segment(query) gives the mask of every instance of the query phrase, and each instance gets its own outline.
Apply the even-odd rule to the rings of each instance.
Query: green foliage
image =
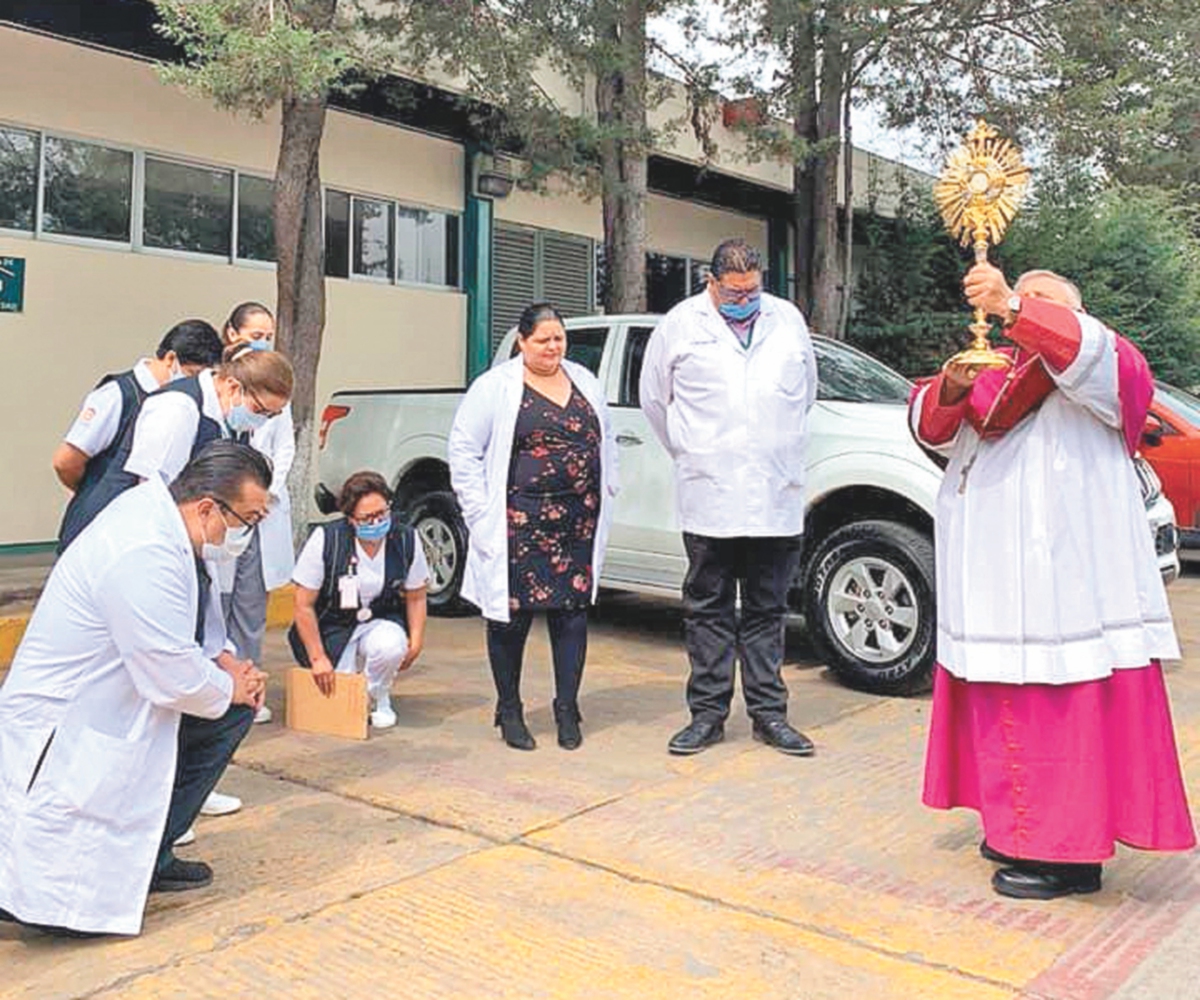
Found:
[[[894,218],[886,218],[878,213],[879,191],[873,178],[868,212],[860,213],[854,227],[863,243],[856,247],[855,258],[861,265],[846,339],[910,377],[935,372],[942,362],[964,343],[969,312],[963,303],[960,282],[965,263],[958,247],[946,236],[928,191],[908,185],[901,188]]]
[[[1176,205],[1168,194],[1156,189],[1112,185],[1105,190],[1092,175],[1076,167],[1052,167],[1042,173],[1031,205],[1016,221],[1000,253],[1012,281],[1025,269],[1047,268],[1074,280],[1081,288],[1086,309],[1138,345],[1158,377],[1187,387],[1200,381],[1200,249],[1194,212]]]
[[[1073,0],[1057,10],[1047,27],[1039,57],[1045,76],[1038,99],[1025,102],[1018,112],[1039,130],[1047,143],[1062,156],[1082,157],[1100,164],[1113,179],[1137,186],[1151,185],[1192,197],[1200,186],[1200,79],[1195,70],[1196,53],[1200,45],[1200,6],[1193,0]]]
[[[377,40],[360,30],[360,14],[355,4],[328,0],[324,4],[290,0],[153,0],[162,20],[157,29],[184,51],[184,64],[162,66],[159,73],[166,82],[177,84],[209,98],[220,108],[245,111],[259,118],[284,99],[323,99],[331,92],[352,90],[363,77],[381,73],[387,56]]]

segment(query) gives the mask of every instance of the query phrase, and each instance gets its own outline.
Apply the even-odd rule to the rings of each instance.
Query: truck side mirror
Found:
[[[1161,445],[1165,430],[1164,424],[1160,417],[1152,413],[1147,415],[1142,435],[1142,445],[1146,447],[1157,447]]]

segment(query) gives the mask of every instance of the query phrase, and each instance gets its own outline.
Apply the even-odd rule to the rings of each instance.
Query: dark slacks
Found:
[[[801,536],[714,538],[684,532],[683,538],[690,565],[683,586],[686,643],[691,667],[686,696],[693,718],[723,721],[728,715],[734,688],[735,659],[741,662],[743,692],[749,716],[756,719],[784,716],[787,710],[787,690],[781,677],[787,597],[798,568],[802,542]],[[739,618],[736,601],[740,589],[741,613]]]
[[[587,613],[585,609],[553,609],[546,612],[553,661],[556,692],[555,705],[565,709],[576,709],[587,648]],[[534,613],[530,611],[514,611],[508,623],[487,620],[487,647],[498,698],[498,712],[502,714],[521,709],[520,682],[524,649]]]
[[[244,705],[232,705],[222,717],[210,720],[188,715],[182,715],[179,729],[176,773],[164,836],[159,851],[157,870],[162,871],[173,860],[173,843],[188,830],[196,819],[205,800],[215,787],[239,745],[253,724],[254,710]]]

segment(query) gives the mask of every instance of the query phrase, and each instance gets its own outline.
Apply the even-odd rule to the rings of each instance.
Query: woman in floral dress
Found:
[[[615,484],[615,455],[603,393],[596,379],[586,368],[564,359],[567,336],[560,316],[548,303],[527,307],[518,324],[520,356],[480,377],[469,390],[456,416],[450,443],[451,475],[472,537],[462,593],[481,607],[487,620],[488,652],[498,697],[496,721],[507,744],[523,750],[537,746],[524,721],[520,684],[524,647],[534,613],[546,613],[553,657],[556,692],[554,710],[560,746],[573,750],[582,743],[578,697],[587,646],[587,608],[595,595]]]

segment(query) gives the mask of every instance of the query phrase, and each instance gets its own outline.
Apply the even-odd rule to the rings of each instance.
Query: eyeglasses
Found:
[[[380,524],[390,516],[390,510],[385,509],[383,510],[370,513],[360,516],[355,516],[350,519],[356,523],[364,526]]]
[[[242,389],[243,393],[249,397],[255,405],[257,413],[270,417],[275,417],[281,414],[283,410],[270,410],[263,403],[255,391],[243,383],[239,383]]]
[[[248,519],[240,514],[225,502],[219,499],[215,499],[216,504],[224,512],[231,515],[247,528],[252,529],[262,522],[266,514],[258,511],[251,515],[253,520]]]
[[[718,295],[721,301],[727,303],[743,303],[748,301],[752,298],[761,294],[762,289],[760,285],[747,289],[731,289],[724,286],[717,282],[716,285]]]

